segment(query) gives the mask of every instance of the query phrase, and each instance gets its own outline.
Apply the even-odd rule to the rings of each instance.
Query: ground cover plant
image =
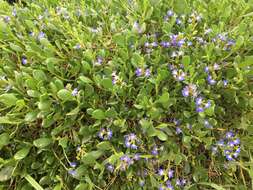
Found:
[[[184,189],[193,190],[211,189],[222,190],[244,190],[253,189],[253,128],[252,124],[253,112],[252,82],[253,46],[253,0],[98,0],[65,1],[55,0],[29,0],[10,4],[6,1],[0,0],[0,184],[0,189],[18,190],[43,189],[85,190],[90,189],[111,190],[174,190]]]

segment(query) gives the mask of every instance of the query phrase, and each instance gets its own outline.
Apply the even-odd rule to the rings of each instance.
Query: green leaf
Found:
[[[33,76],[36,80],[41,81],[46,81],[47,79],[47,77],[45,73],[41,70],[34,70],[33,72]]]
[[[72,94],[69,90],[65,89],[60,89],[62,90],[58,91],[57,95],[61,100],[66,101],[74,99],[73,98]]]
[[[15,94],[10,93],[8,94],[4,94],[0,95],[0,102],[6,105],[7,106],[13,106],[15,105],[17,100],[18,100],[15,95]]]
[[[10,46],[11,49],[17,52],[22,52],[23,50],[21,47],[15,44],[11,43]]]
[[[156,136],[162,141],[166,141],[168,139],[167,135],[163,132],[159,130],[156,130]]]
[[[14,170],[14,167],[10,166],[6,166],[6,167],[1,168],[0,173],[0,182],[6,181],[10,179]]]
[[[204,185],[209,186],[217,190],[225,190],[225,188],[222,188],[224,187],[218,185],[214,183],[202,182],[198,183],[200,185]]]
[[[92,114],[92,118],[100,120],[105,119],[105,116],[104,111],[101,110],[101,109],[97,109],[93,111]]]
[[[124,46],[126,42],[125,43],[126,39],[125,41],[125,35],[124,35],[120,33],[117,34],[116,33],[113,37],[113,40],[116,44],[120,46]]]
[[[85,84],[89,84],[93,83],[93,81],[87,77],[85,76],[80,76],[79,78],[80,82]]]
[[[35,139],[37,140],[33,141],[34,146],[36,146],[38,148],[43,148],[51,144],[52,143],[52,139],[50,138],[38,138],[40,139]]]
[[[23,148],[17,152],[14,156],[15,161],[16,160],[20,160],[24,158],[29,154],[30,148],[31,147],[26,147],[24,148]]]
[[[112,148],[112,144],[111,146],[110,142],[106,141],[102,142],[101,142],[95,146],[97,147],[97,148],[101,150],[111,150]]]
[[[33,188],[34,186],[35,190],[45,190],[37,183],[39,182],[35,182],[37,181],[29,175],[27,174],[25,177],[25,178],[32,186]]]
[[[84,183],[81,183],[77,185],[74,190],[81,190],[88,189],[89,185]]]
[[[182,62],[183,64],[185,69],[188,70],[191,60],[190,61],[190,56],[185,56],[182,58]]]
[[[174,11],[179,14],[185,14],[189,12],[189,7],[186,0],[174,0],[174,4],[173,2],[174,7]]]
[[[108,78],[104,78],[103,80],[102,78],[101,84],[104,88],[108,89],[112,89],[113,87],[112,80]]]
[[[8,133],[2,133],[0,136],[0,149],[1,151],[2,147],[8,145],[10,141],[10,138]]]
[[[88,153],[84,155],[82,159],[83,163],[88,165],[93,164],[96,160],[97,159],[103,154],[103,151],[99,150],[97,151],[93,151]]]
[[[164,104],[168,103],[169,99],[169,93],[168,92],[164,92],[161,97],[160,97],[158,101],[161,103],[165,103]]]

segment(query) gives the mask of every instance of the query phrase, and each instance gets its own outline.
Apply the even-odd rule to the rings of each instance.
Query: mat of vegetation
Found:
[[[17,190],[43,189],[54,190],[181,190],[202,190],[206,189],[227,190],[246,190],[253,189],[253,56],[253,0],[80,0],[28,0],[10,5],[6,1],[0,0],[0,166],[0,189]]]

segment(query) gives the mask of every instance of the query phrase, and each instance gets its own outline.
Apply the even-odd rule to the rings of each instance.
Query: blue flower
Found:
[[[39,39],[45,38],[45,33],[41,31],[38,35],[38,39],[41,40]]]
[[[149,77],[151,73],[150,69],[146,69],[145,73],[145,77]]]
[[[128,167],[134,163],[132,159],[127,155],[123,155],[120,159],[121,163],[120,164],[120,170],[125,171]]]
[[[76,96],[78,93],[78,88],[74,88],[74,89],[71,94],[73,95],[71,96]]]
[[[207,128],[212,128],[212,125],[208,122],[210,121],[206,120],[204,122],[204,126]]]
[[[168,177],[169,179],[173,178],[174,174],[174,170],[170,169],[169,169],[168,173]]]
[[[81,45],[80,44],[76,44],[73,48],[76,49],[81,49]]]
[[[114,166],[110,164],[107,164],[106,169],[110,172],[112,173],[114,170]]]
[[[156,156],[157,154],[158,156],[158,147],[156,146],[154,146],[151,151],[151,154]]]
[[[181,134],[182,132],[181,128],[177,127],[176,128],[176,134]]]
[[[141,68],[137,68],[135,72],[136,76],[139,77],[142,75],[142,69]]]
[[[145,184],[145,181],[144,180],[140,180],[139,184],[142,188]]]
[[[167,12],[167,16],[170,17],[171,17],[175,14],[174,13],[172,10],[168,10]]]
[[[110,140],[112,138],[112,134],[113,134],[111,129],[107,128],[109,129],[101,128],[99,132],[98,133],[98,137],[103,140]]]
[[[165,41],[162,41],[160,44],[162,47],[167,48],[170,46],[170,43]]]
[[[174,190],[174,187],[172,185],[170,180],[167,180],[166,182],[166,186],[168,190]]]
[[[163,170],[161,167],[158,171],[158,175],[160,176],[164,176],[165,174],[164,168]]]
[[[125,146],[128,148],[137,150],[136,149],[138,148],[137,144],[139,143],[139,140],[138,140],[136,135],[134,133],[130,133],[130,134],[125,136]]]
[[[228,84],[228,81],[227,80],[223,80],[223,84],[225,88]]]
[[[182,23],[182,22],[178,17],[176,20],[176,24],[179,25],[183,24]]]
[[[27,63],[27,59],[24,57],[22,57],[21,61],[23,65],[26,65]]]
[[[75,162],[71,162],[69,163],[70,167],[75,168],[77,165],[77,163]]]
[[[73,176],[76,176],[77,175],[77,171],[72,169],[68,171],[69,174]]]
[[[140,160],[140,154],[138,153],[136,153],[133,158],[133,159],[137,161]]]
[[[216,84],[216,80],[213,79],[211,75],[208,75],[207,80],[210,85],[215,85]]]
[[[228,139],[234,137],[234,133],[231,131],[230,131],[226,133],[226,138]]]
[[[188,86],[184,87],[182,91],[182,95],[185,97],[187,97],[191,95],[191,96],[196,97],[197,95],[197,86],[193,84],[189,84]]]
[[[234,160],[232,156],[230,154],[226,154],[225,156],[228,161],[233,161]]]

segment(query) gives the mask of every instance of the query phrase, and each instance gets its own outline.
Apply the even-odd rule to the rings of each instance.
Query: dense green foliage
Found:
[[[19,190],[61,189],[78,190],[96,189],[105,190],[128,190],[155,189],[164,190],[191,189],[244,190],[253,189],[253,98],[252,94],[253,58],[253,0],[81,0],[35,0],[28,0],[23,3],[11,5],[4,1],[0,0],[0,183],[0,189]]]

